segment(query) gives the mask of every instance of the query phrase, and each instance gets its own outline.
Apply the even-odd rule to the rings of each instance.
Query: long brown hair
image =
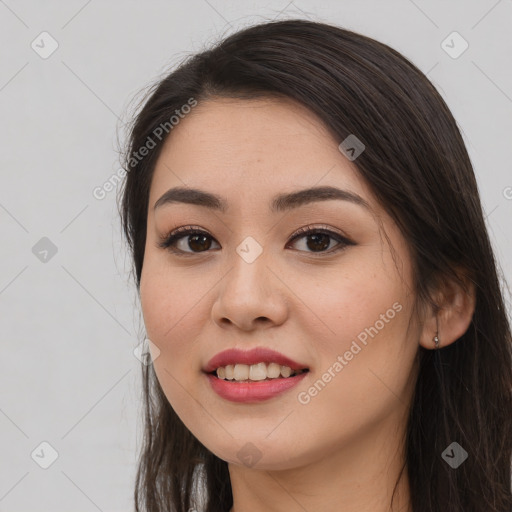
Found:
[[[511,475],[512,437],[512,337],[493,251],[489,240],[472,165],[456,122],[439,93],[421,71],[395,50],[368,37],[334,26],[302,19],[261,23],[233,34],[203,52],[191,56],[152,87],[131,126],[122,164],[127,173],[123,186],[120,212],[123,228],[133,259],[137,291],[143,266],[149,193],[154,167],[170,128],[169,119],[193,98],[197,102],[216,97],[252,98],[279,95],[297,100],[317,115],[340,142],[355,133],[367,148],[353,163],[380,202],[396,222],[413,253],[414,283],[417,305],[435,305],[430,292],[447,279],[453,279],[464,287],[468,276],[476,287],[476,307],[468,330],[455,342],[438,350],[418,349],[419,372],[407,425],[406,463],[414,512],[508,512],[512,510]],[[135,499],[137,511],[159,512],[166,510],[185,512],[197,505],[196,476],[202,474],[207,512],[227,512],[233,503],[227,463],[214,455],[189,432],[165,397],[151,365],[142,365],[145,415],[145,428],[136,480]],[[458,442],[470,455],[455,471],[440,456],[452,442]],[[144,158],[132,157],[151,137],[154,145]],[[155,137],[156,128],[166,126],[164,137]]]

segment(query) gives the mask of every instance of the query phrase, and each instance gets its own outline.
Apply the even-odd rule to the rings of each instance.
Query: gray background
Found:
[[[241,1],[207,0],[171,1],[0,1],[0,133],[1,147],[0,230],[0,326],[3,356],[0,360],[0,511],[131,511],[136,455],[142,432],[137,428],[140,403],[140,363],[133,351],[142,339],[143,327],[134,287],[129,280],[130,261],[120,234],[115,190],[99,201],[91,194],[119,169],[116,132],[129,114],[134,93],[143,89],[189,52],[198,51],[220,37],[252,23],[269,19],[299,17],[334,23],[375,38],[397,49],[426,73],[448,103],[460,127],[473,162],[496,255],[508,282],[512,275],[512,178],[510,156],[512,127],[511,0],[451,1],[396,0],[392,1]],[[458,58],[451,57],[440,44],[455,30],[470,44]],[[49,50],[49,39],[42,44],[40,34],[46,30],[58,43],[58,49],[45,60],[30,47],[33,41]],[[52,460],[48,442],[59,455],[46,470],[38,465]],[[46,236],[58,252],[43,254],[49,242],[41,239]],[[460,42],[448,40],[454,51],[461,49]]]

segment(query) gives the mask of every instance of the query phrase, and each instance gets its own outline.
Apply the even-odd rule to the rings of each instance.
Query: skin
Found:
[[[306,511],[383,512],[389,510],[392,491],[403,461],[403,435],[417,373],[415,359],[420,345],[433,349],[437,317],[425,307],[422,318],[413,317],[411,253],[400,232],[358,174],[355,166],[338,150],[339,143],[313,114],[291,100],[273,99],[243,100],[222,98],[201,103],[172,130],[157,163],[150,192],[145,255],[139,294],[148,337],[161,352],[154,360],[154,368],[165,395],[188,429],[212,452],[228,463],[234,498],[233,512]],[[259,404],[230,403],[213,392],[201,369],[213,355],[227,348],[249,349],[258,346],[270,347],[309,367],[310,372],[298,386]],[[438,296],[444,307],[438,317],[441,346],[454,342],[468,329],[475,301],[449,282]],[[357,193],[369,203],[373,213],[355,204],[333,199],[309,204],[287,212],[271,213],[268,205],[275,194],[326,184]],[[346,365],[306,404],[297,400],[348,350],[361,332],[375,324],[397,302],[402,309],[384,324]],[[223,196],[230,206],[225,214],[195,205],[175,203],[152,210],[157,199],[173,186],[194,187]],[[158,246],[158,240],[176,227],[195,225],[210,234],[210,244],[189,245],[189,235],[177,242],[177,248],[189,252],[182,258]],[[328,237],[329,247],[323,251],[303,237],[290,242],[296,230],[307,225],[329,228],[355,243],[333,253],[338,240]],[[248,235],[261,245],[263,253],[249,265],[235,250]],[[409,486],[405,469],[392,510],[410,511]],[[260,457],[256,464],[245,463],[237,454],[249,444],[254,444]],[[399,259],[396,267],[387,240],[379,230],[379,217]]]

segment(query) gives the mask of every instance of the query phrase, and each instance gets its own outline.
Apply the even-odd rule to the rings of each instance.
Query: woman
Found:
[[[299,19],[250,26],[186,61],[154,86],[133,124],[125,157],[126,176],[121,209],[123,228],[130,247],[153,364],[144,366],[145,432],[135,491],[137,511],[329,511],[504,512],[512,510],[511,478],[512,382],[511,333],[471,163],[452,114],[434,87],[418,69],[396,51],[372,39],[334,26]]]

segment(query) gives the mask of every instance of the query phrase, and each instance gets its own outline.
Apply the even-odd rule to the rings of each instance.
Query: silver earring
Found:
[[[438,328],[438,319],[436,315],[436,326],[437,324],[436,334],[433,339],[433,340],[435,344],[435,349],[437,350],[439,349],[439,345]]]

